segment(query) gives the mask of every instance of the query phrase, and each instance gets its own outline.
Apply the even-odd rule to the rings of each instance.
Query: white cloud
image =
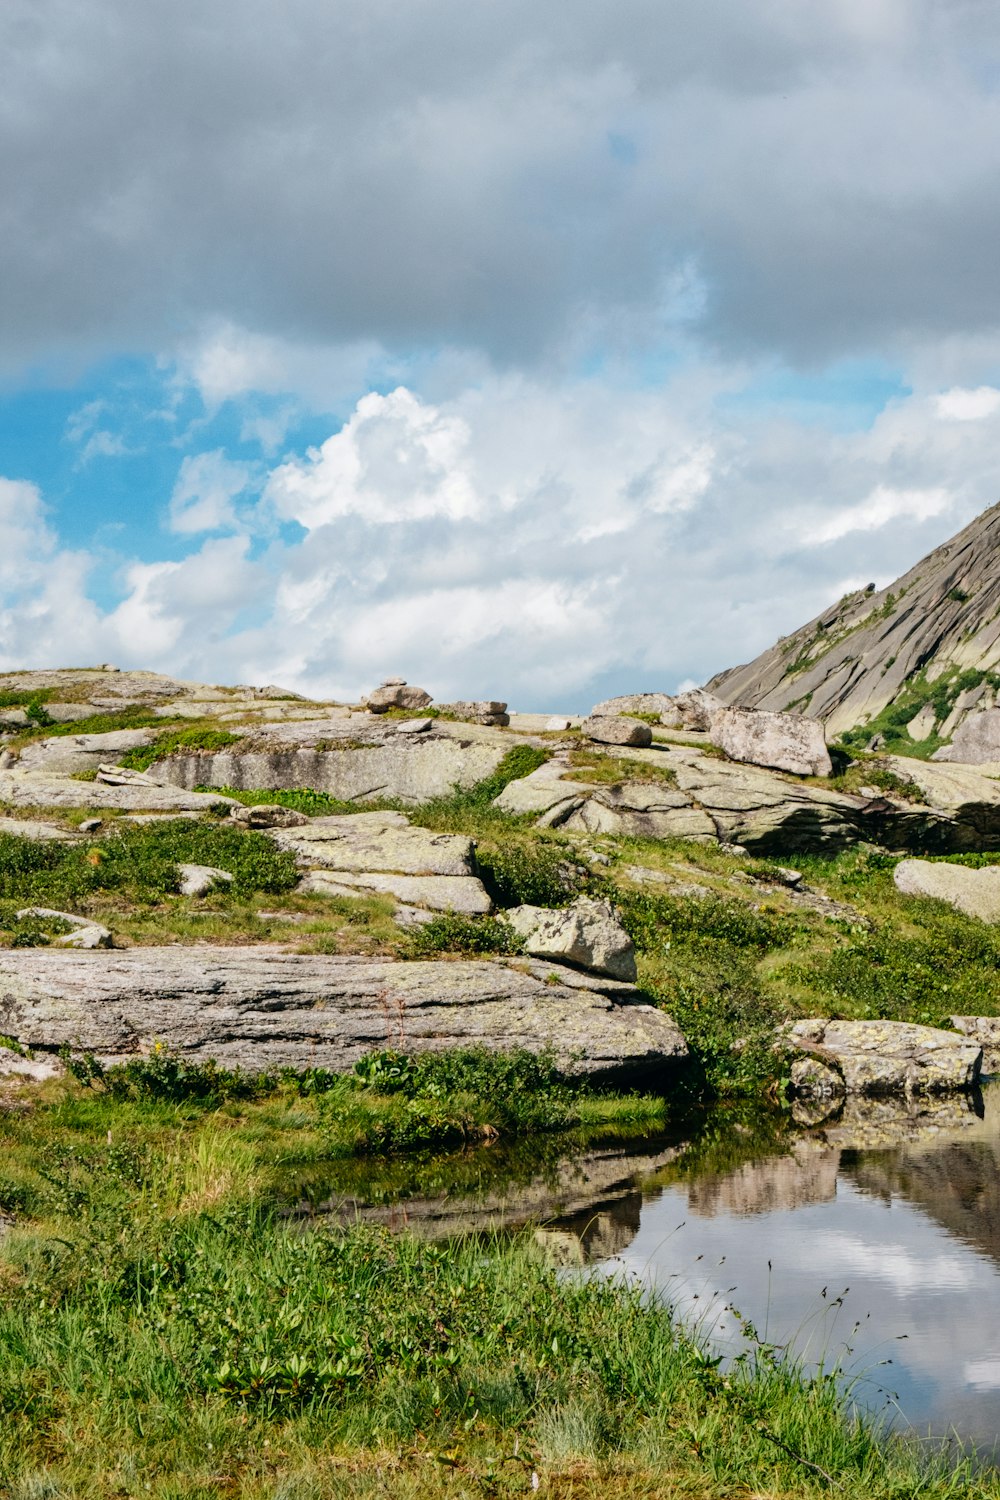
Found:
[[[879,483],[863,501],[840,511],[821,524],[804,528],[804,537],[810,544],[823,544],[838,540],[852,533],[876,530],[902,518],[924,521],[940,515],[949,509],[953,498],[946,488],[896,490]]]
[[[975,389],[954,388],[937,397],[937,410],[943,418],[959,421],[977,421],[994,414],[1000,409],[1000,390],[990,386],[981,386]]]
[[[169,522],[171,530],[178,533],[195,533],[231,529],[239,523],[233,501],[246,490],[252,481],[253,471],[249,465],[228,460],[221,449],[185,457],[172,493],[169,510]]]
[[[345,426],[303,461],[292,461],[278,468],[271,477],[265,495],[280,517],[313,529],[354,513],[373,525],[441,517],[454,522],[476,515],[481,504],[465,466],[469,435],[465,422],[420,402],[410,391],[400,388],[385,396],[373,393],[362,398]]]

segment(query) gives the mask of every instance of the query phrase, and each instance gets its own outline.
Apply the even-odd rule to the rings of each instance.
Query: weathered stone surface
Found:
[[[656,714],[673,713],[675,700],[672,696],[658,692],[647,692],[617,696],[596,704],[591,710],[591,717],[611,717],[630,714]]]
[[[957,726],[951,743],[935,752],[933,760],[966,764],[987,764],[1000,762],[1000,709],[992,708],[985,711],[971,713]]]
[[[634,946],[609,903],[582,897],[567,908],[555,910],[525,905],[503,912],[501,916],[524,941],[527,952],[535,957],[549,958],[576,965],[586,970],[631,983],[637,978]]]
[[[52,945],[60,947],[83,949],[107,948],[112,946],[113,940],[110,930],[88,918],[83,918],[60,910],[41,907],[30,907],[19,910],[16,914],[18,920],[33,918],[40,919],[55,919],[72,927],[72,932],[51,938]]]
[[[28,838],[36,841],[71,842],[78,836],[73,832],[54,824],[32,820],[0,817],[0,833],[22,838]]]
[[[798,714],[779,714],[750,709],[723,708],[712,717],[711,737],[714,743],[734,760],[800,775],[830,776],[832,767],[822,727],[817,721]]]
[[[405,815],[397,812],[373,812],[316,818],[303,827],[273,830],[269,835],[279,847],[294,852],[302,865],[344,872],[390,872],[413,875],[470,876],[474,874],[473,841],[466,836],[436,833],[410,825]]]
[[[569,831],[647,838],[681,838],[704,842],[717,840],[718,832],[712,817],[705,809],[694,805],[691,798],[680,791],[663,783],[627,782],[621,785],[596,787],[589,797],[574,809],[569,809],[562,825]]]
[[[649,725],[638,720],[611,716],[598,716],[585,719],[581,725],[581,731],[584,736],[597,743],[625,746],[646,747],[652,743],[652,732]]]
[[[797,1058],[792,1064],[790,1071],[790,1079],[793,1092],[798,1095],[818,1097],[843,1097],[845,1090],[844,1078],[837,1069],[824,1063],[815,1057]]]
[[[395,962],[362,958],[296,955],[265,948],[164,947],[95,955],[32,949],[0,952],[0,1032],[34,1050],[55,1054],[63,1045],[110,1060],[148,1051],[156,1042],[195,1061],[209,1059],[254,1071],[281,1066],[347,1069],[368,1052],[387,1047],[415,1052],[481,1044],[496,1049],[553,1047],[562,1065],[582,1075],[662,1078],[688,1054],[684,1038],[667,1015],[651,1006],[616,1003],[602,994],[549,984],[499,964],[468,961]]]
[[[415,803],[450,794],[456,786],[465,789],[494,774],[508,746],[488,740],[462,739],[434,731],[418,735],[401,735],[394,732],[383,742],[328,749],[223,750],[217,753],[174,755],[157,762],[151,769],[156,778],[176,786],[231,786],[240,790],[312,788],[348,802],[389,798]]]
[[[855,1021],[813,1019],[796,1022],[785,1030],[791,1044],[810,1054],[841,1076],[847,1094],[932,1093],[973,1088],[980,1074],[983,1053],[978,1043],[955,1033],[915,1024],[883,1020]]]
[[[21,751],[17,764],[22,771],[39,771],[47,774],[70,775],[89,770],[96,770],[103,762],[113,762],[127,751],[152,744],[155,734],[153,730],[145,729],[117,730],[110,733],[54,736],[28,744]]]
[[[299,884],[298,890],[304,893],[341,895],[345,894],[362,895],[371,893],[389,895],[408,906],[423,906],[435,911],[452,911],[467,916],[484,915],[492,911],[492,904],[480,880],[472,875],[411,875],[391,873],[316,869],[310,871]]]
[[[566,817],[594,789],[563,780],[569,762],[559,759],[544,764],[527,776],[509,783],[494,801],[493,805],[503,811],[515,815],[523,815],[531,813],[543,814],[562,809]]]
[[[415,719],[400,721],[396,726],[396,732],[404,734],[418,734],[428,732],[431,728],[434,720],[427,718],[422,719]]]
[[[1000,1017],[978,1016],[950,1016],[950,1021],[956,1030],[981,1047],[983,1052],[983,1071],[991,1075],[1000,1073]]]
[[[186,863],[177,866],[180,879],[179,888],[182,895],[195,897],[207,894],[214,889],[230,885],[234,878],[231,872],[214,867]]]
[[[559,733],[564,732],[571,727],[571,721],[567,718],[556,716],[552,716],[546,720],[543,727],[544,732],[554,733]]]
[[[438,708],[443,712],[449,713],[460,719],[473,721],[480,724],[504,727],[510,724],[506,701],[483,700],[481,701],[460,701],[439,704]]]
[[[229,805],[231,800],[217,793],[202,794],[181,790],[176,787],[155,784],[110,786],[95,782],[82,782],[53,775],[10,770],[0,772],[0,801],[15,807],[38,807],[207,812],[220,805]]]
[[[407,710],[417,710],[427,707],[432,701],[432,695],[419,687],[411,686],[401,681],[393,681],[385,684],[368,695],[364,702],[371,713],[383,713],[394,707]]]
[[[661,713],[661,722],[667,727],[674,727],[696,732],[709,733],[715,714],[727,705],[722,700],[704,689],[697,688],[677,695],[673,700],[672,706]]]
[[[942,900],[965,914],[989,923],[1000,922],[1000,867],[995,866],[974,870],[962,866],[907,858],[894,868],[893,877],[897,889],[903,894]]]
[[[232,821],[251,829],[287,828],[305,826],[309,821],[308,817],[292,808],[287,808],[279,804],[269,804],[243,805],[234,803],[230,815]]]

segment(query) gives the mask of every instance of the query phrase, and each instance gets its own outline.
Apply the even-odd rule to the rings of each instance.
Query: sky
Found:
[[[578,710],[611,693],[677,689],[752,656],[853,588],[886,583],[1000,497],[1000,7],[988,0],[575,0],[571,6],[524,0],[174,0],[168,7],[109,0],[3,0],[0,24],[0,669],[114,662],[211,682],[272,683],[348,700],[396,673],[443,699],[503,698],[515,707]]]

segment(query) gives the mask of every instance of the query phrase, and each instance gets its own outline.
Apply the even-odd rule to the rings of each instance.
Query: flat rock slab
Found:
[[[795,1023],[785,1032],[792,1044],[810,1055],[793,1064],[792,1079],[795,1091],[802,1094],[905,1094],[957,1091],[973,1088],[979,1078],[983,1056],[980,1044],[962,1035],[917,1024],[883,1020],[849,1021],[810,1019]]]
[[[338,896],[375,894],[391,896],[408,905],[421,905],[434,911],[458,913],[466,916],[485,915],[492,911],[492,903],[480,880],[473,876],[411,875],[318,869],[310,871],[296,888],[303,893]]]
[[[293,852],[303,865],[340,871],[373,872],[390,872],[409,875],[470,876],[474,874],[473,841],[465,836],[436,833],[411,825],[405,815],[397,812],[374,812],[316,818],[304,826],[268,830],[268,835],[280,848]]]
[[[212,753],[174,755],[156,763],[152,770],[158,779],[179,787],[228,786],[241,790],[261,790],[309,788],[345,801],[363,802],[384,798],[416,803],[451,794],[456,786],[467,789],[495,772],[509,744],[464,740],[434,730],[418,735],[403,735],[378,728],[379,740],[356,744],[357,730],[349,727],[350,733],[339,748],[235,748]]]
[[[988,866],[977,870],[958,865],[915,859],[902,860],[895,868],[893,875],[895,887],[903,894],[942,900],[961,912],[990,924],[1000,921],[1000,866]]]
[[[16,807],[85,808],[137,811],[180,811],[207,812],[221,804],[231,805],[231,800],[217,793],[201,794],[171,786],[152,784],[111,786],[96,782],[82,782],[55,775],[18,771],[0,771],[0,801]]]
[[[104,761],[112,762],[129,751],[151,745],[155,737],[154,731],[149,729],[132,729],[105,733],[55,736],[25,745],[18,758],[18,767],[25,771],[40,771],[62,775],[73,775],[85,770],[96,770]]]
[[[258,1071],[275,1067],[348,1069],[365,1054],[385,1047],[420,1052],[479,1045],[498,1050],[553,1048],[562,1067],[579,1075],[664,1079],[688,1055],[684,1037],[668,1015],[650,1005],[619,1003],[599,993],[546,983],[510,967],[487,962],[441,960],[412,962],[292,954],[261,947],[143,948],[97,953],[18,949],[0,954],[0,1032],[30,1049],[51,1054],[63,1047],[113,1060],[144,1053],[157,1043],[187,1058]]]
[[[41,842],[72,842],[78,838],[77,834],[58,825],[34,820],[0,817],[0,833]]]

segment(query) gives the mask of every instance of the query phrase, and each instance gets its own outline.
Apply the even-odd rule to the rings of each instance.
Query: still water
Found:
[[[414,1166],[412,1181],[357,1183],[325,1205],[349,1217],[373,1218],[435,1236],[527,1224],[558,1263],[638,1276],[730,1351],[738,1347],[739,1328],[730,1305],[755,1324],[761,1337],[788,1347],[809,1364],[837,1362],[855,1381],[856,1400],[919,1434],[949,1435],[992,1451],[1000,1433],[1000,1080],[973,1100],[951,1098],[916,1106],[860,1101],[829,1122],[741,1121],[723,1115],[704,1119],[669,1141],[599,1147],[569,1158],[550,1145],[548,1158],[482,1152],[433,1169],[431,1182]]]

